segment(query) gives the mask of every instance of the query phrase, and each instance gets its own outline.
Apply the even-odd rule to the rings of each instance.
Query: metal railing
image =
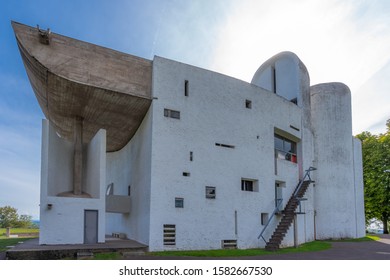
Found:
[[[280,212],[279,206],[280,207],[283,201],[283,199],[280,199],[278,203],[270,217],[267,222],[263,228],[263,229],[260,234],[259,233],[258,239],[261,237],[264,241],[266,244],[266,241],[263,236],[263,234],[266,229],[270,223],[272,219],[276,213]]]
[[[263,236],[264,233],[276,213],[280,212],[280,206],[282,205],[283,199],[278,199],[278,202],[273,212],[265,225],[262,230],[258,237],[258,239],[262,238],[263,239],[266,244],[267,242]],[[316,170],[316,168],[312,167],[308,167],[310,168],[304,171],[306,171],[303,177],[300,181],[294,192],[292,196],[295,198],[296,198],[298,193],[302,186],[306,178],[308,178],[311,183],[312,181],[310,176],[310,172]]]
[[[308,167],[310,168],[306,170],[304,177],[300,180],[299,184],[295,190],[293,194],[293,197],[296,198],[298,193],[300,190],[306,178],[308,178],[310,182],[312,181],[310,176],[310,172],[316,170],[316,168],[312,167]]]

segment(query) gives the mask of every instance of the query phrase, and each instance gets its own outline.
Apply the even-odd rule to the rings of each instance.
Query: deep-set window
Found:
[[[182,198],[175,198],[175,208],[184,208],[184,199]]]
[[[241,190],[244,191],[253,191],[253,183],[255,182],[248,180],[242,180],[241,183]]]
[[[297,146],[295,142],[279,135],[275,134],[274,139],[275,153],[275,157],[280,159],[284,159],[295,163],[297,162],[297,155],[296,146]]]
[[[277,84],[276,69],[274,65],[271,69],[272,81],[272,92],[277,93]]]
[[[215,199],[216,197],[216,188],[211,186],[206,186],[205,191],[206,189],[206,198],[211,199]]]
[[[245,107],[249,109],[253,108],[252,107],[252,101],[250,100],[246,100],[245,103]]]
[[[261,213],[261,225],[265,225],[268,221],[269,217],[269,214],[267,213]]]
[[[180,119],[180,111],[177,111],[169,109],[164,109],[164,116],[167,117],[176,119]]]
[[[243,191],[254,192],[258,192],[258,182],[257,180],[249,179],[241,179],[241,190]]]
[[[184,94],[187,98],[189,95],[189,84],[188,80],[185,80],[184,85]]]

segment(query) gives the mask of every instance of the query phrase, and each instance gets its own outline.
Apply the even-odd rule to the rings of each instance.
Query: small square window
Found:
[[[241,190],[244,191],[254,192],[258,192],[258,182],[257,180],[249,179],[241,179]]]
[[[175,208],[184,208],[184,199],[182,198],[175,198]]]
[[[215,199],[216,197],[216,188],[211,186],[206,186],[206,198],[209,199]]]
[[[249,191],[253,192],[253,181],[247,180],[242,180],[241,183],[241,190],[244,191]]]
[[[252,101],[250,100],[246,100],[245,103],[245,107],[249,109],[253,108],[252,107]]]
[[[267,213],[261,213],[261,225],[265,225],[268,221],[269,217],[269,214]]]
[[[183,172],[183,174],[182,172],[183,176],[188,177],[190,176],[190,172]]]

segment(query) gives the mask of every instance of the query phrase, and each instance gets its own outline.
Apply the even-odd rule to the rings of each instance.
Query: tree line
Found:
[[[363,170],[364,190],[365,202],[365,212],[366,222],[374,218],[382,221],[384,233],[389,234],[390,204],[390,118],[386,123],[386,132],[378,135],[374,135],[367,131],[359,134],[356,137],[362,141]]]
[[[19,215],[16,208],[9,206],[3,206],[5,207],[0,207],[0,228],[34,228],[35,226],[32,221],[32,217],[29,215]]]

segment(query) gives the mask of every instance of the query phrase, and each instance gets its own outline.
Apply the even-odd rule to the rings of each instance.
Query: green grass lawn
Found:
[[[331,248],[331,242],[360,242],[375,241],[381,239],[377,236],[367,235],[366,237],[354,239],[329,240],[325,241],[315,241],[306,243],[301,245],[296,248],[292,247],[287,248],[283,248],[277,251],[273,252],[267,251],[264,249],[250,249],[242,250],[238,249],[228,250],[210,250],[188,251],[170,251],[156,252],[150,253],[151,255],[162,256],[180,256],[203,257],[238,257],[247,256],[268,255],[275,254],[296,253],[318,251],[326,250]]]
[[[174,251],[154,252],[148,254],[158,256],[177,256],[206,257],[233,257],[254,256],[261,255],[280,254],[298,252],[302,252],[319,251],[328,249],[332,246],[330,243],[322,241],[315,241],[307,243],[301,245],[297,248],[284,248],[279,250],[275,252],[270,252],[263,249],[245,249],[247,250],[235,249],[208,250],[190,251]],[[94,254],[93,260],[116,260],[123,259],[122,255],[116,251],[112,253],[100,253]]]
[[[313,241],[301,245],[296,248],[283,248],[277,251],[273,252],[267,251],[264,249],[247,249],[243,250],[239,249],[235,249],[227,250],[229,249],[213,250],[184,251],[172,251],[156,252],[150,253],[151,255],[162,256],[180,256],[203,257],[234,257],[251,256],[264,255],[277,254],[292,253],[303,252],[318,251],[325,250],[331,248],[331,244],[329,242],[321,241]]]
[[[21,242],[31,239],[32,238],[6,238],[4,239],[0,239],[0,252],[8,250],[7,246],[13,246]]]
[[[380,239],[380,237],[371,235],[367,235],[367,236],[360,238],[355,238],[357,239],[352,238],[344,239],[333,240],[329,240],[329,241],[334,242],[363,242],[372,241],[376,241]]]
[[[120,253],[116,252],[112,252],[108,253],[98,253],[94,254],[93,259],[94,260],[118,260],[122,259],[122,255]]]
[[[20,228],[19,228],[11,228],[11,234],[25,234],[38,235],[39,233],[39,229]],[[5,236],[6,232],[6,229],[4,228],[0,228],[0,236]]]

